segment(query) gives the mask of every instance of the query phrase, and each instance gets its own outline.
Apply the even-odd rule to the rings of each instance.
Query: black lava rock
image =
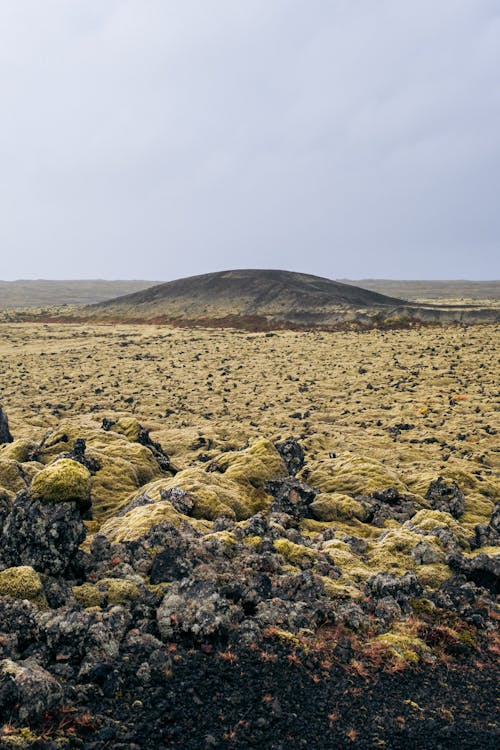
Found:
[[[3,444],[13,442],[13,438],[9,430],[8,419],[0,404],[0,444]]]
[[[462,515],[465,507],[465,499],[463,494],[457,484],[453,482],[448,482],[441,476],[436,480],[431,482],[424,498],[429,501],[432,509],[450,513],[453,517],[458,518]]]
[[[282,442],[274,445],[282,457],[286,465],[289,475],[295,476],[295,474],[304,466],[304,452],[301,446],[294,437],[288,437]]]
[[[273,480],[266,483],[266,490],[274,497],[274,501],[271,507],[271,513],[286,513],[299,520],[310,515],[309,507],[315,498],[317,491],[305,483],[291,477],[281,480]]]
[[[3,526],[0,549],[0,557],[6,566],[29,565],[39,572],[56,575],[64,574],[70,565],[86,535],[86,530],[76,503],[42,503],[38,501],[29,500],[26,493],[20,493],[14,501],[12,509]]]

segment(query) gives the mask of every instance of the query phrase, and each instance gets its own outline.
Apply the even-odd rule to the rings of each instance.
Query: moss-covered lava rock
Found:
[[[35,475],[29,490],[29,497],[34,500],[38,500],[46,503],[75,502],[82,512],[86,510],[91,506],[91,473],[79,463],[71,459],[60,459],[46,467]]]

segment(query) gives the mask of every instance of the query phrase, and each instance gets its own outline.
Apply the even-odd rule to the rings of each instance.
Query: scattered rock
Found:
[[[304,466],[304,452],[301,446],[294,437],[288,437],[282,442],[275,445],[276,448],[285,462],[289,475],[294,476]]]
[[[274,497],[274,501],[271,507],[271,512],[276,513],[286,513],[299,520],[310,515],[310,507],[317,493],[313,488],[302,482],[292,477],[286,479],[269,481],[266,485],[267,491]]]
[[[463,494],[457,484],[453,482],[449,482],[441,476],[436,480],[431,482],[425,495],[425,499],[429,501],[432,509],[450,513],[455,518],[459,518],[464,511],[465,505],[465,499]]]
[[[36,663],[29,660],[22,662],[16,662],[10,659],[5,659],[0,662],[0,713],[4,716],[18,716],[20,722],[40,715],[60,704],[63,693],[61,686],[52,675]]]

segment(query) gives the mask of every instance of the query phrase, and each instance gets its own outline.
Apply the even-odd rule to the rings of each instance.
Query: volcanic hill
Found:
[[[280,270],[232,270],[194,276],[169,282],[93,305],[89,308],[97,313],[145,319],[216,320],[249,320],[264,319],[302,325],[335,323],[339,315],[345,315],[346,311],[391,309],[405,305],[403,301],[351,285],[312,275]]]

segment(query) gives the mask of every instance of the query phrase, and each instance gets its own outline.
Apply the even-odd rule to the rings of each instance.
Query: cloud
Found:
[[[272,0],[203,0],[44,0],[6,0],[0,6],[0,199],[2,204],[0,277],[89,277],[166,279],[230,267],[281,267],[335,277],[496,278],[500,215],[495,205],[500,187],[500,16],[496,1],[446,0],[409,4],[391,0]]]

